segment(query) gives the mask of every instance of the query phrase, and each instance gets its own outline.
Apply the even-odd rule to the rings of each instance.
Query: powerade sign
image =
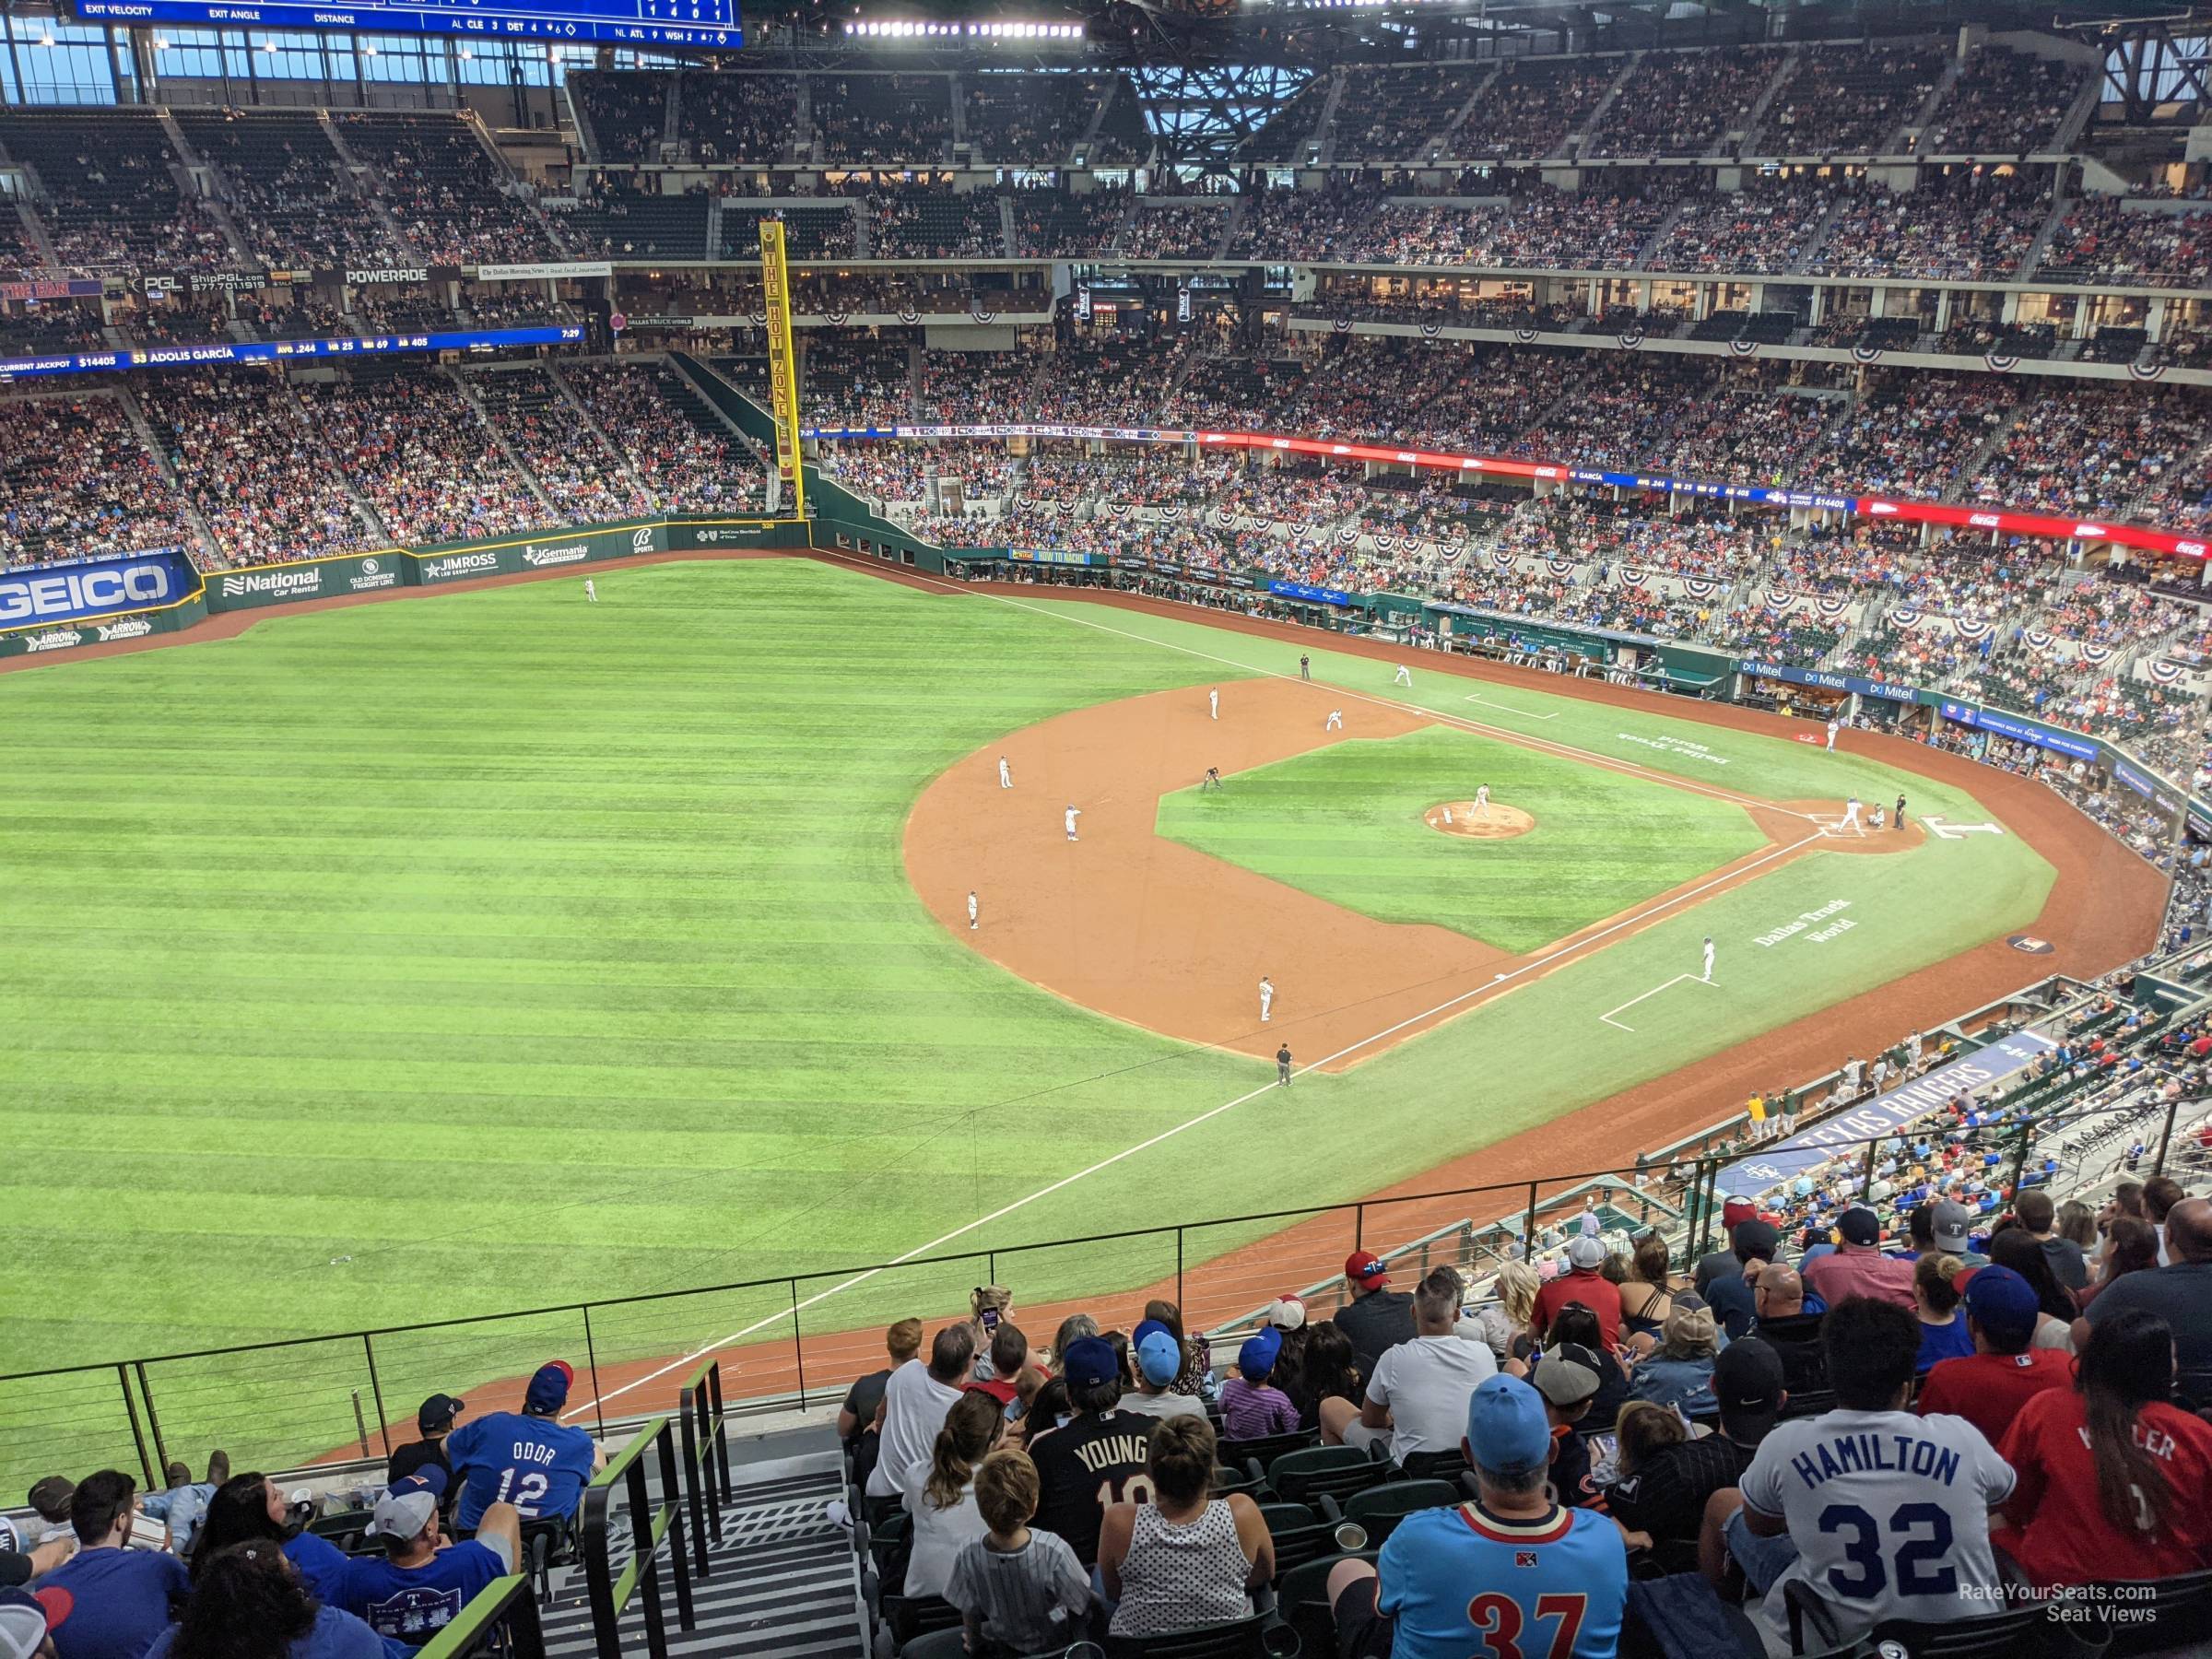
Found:
[[[2035,725],[1992,711],[1966,704],[1945,701],[1939,707],[1944,718],[1957,724],[1987,731],[1996,735],[2041,747],[2077,759],[2097,763],[2101,758],[2101,748],[2092,740]]]
[[[1910,1124],[1941,1110],[1954,1094],[1976,1090],[2021,1072],[2058,1045],[2037,1031],[2024,1030],[1789,1138],[1721,1171],[1714,1184],[1723,1196],[1757,1197],[1825,1162],[1836,1147],[1857,1143],[1860,1151],[1869,1138],[1894,1135]]]
[[[198,586],[196,576],[182,552],[163,550],[43,571],[36,570],[0,574],[0,629],[18,629],[50,623],[65,623],[173,604],[194,592]]]
[[[1353,595],[1342,591],[1271,579],[1266,585],[1269,594],[1300,600],[1350,607],[1358,603]]]
[[[1907,703],[1917,702],[1919,696],[1917,688],[1756,660],[1744,660],[1738,669],[1746,676],[1848,692]]]

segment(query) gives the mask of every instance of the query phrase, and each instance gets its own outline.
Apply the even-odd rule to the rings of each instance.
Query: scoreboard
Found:
[[[388,33],[441,34],[485,40],[564,41],[736,49],[743,44],[737,0],[379,0],[376,4],[323,6],[290,0],[76,0],[75,14],[82,21],[125,25],[182,24],[218,28],[266,28]]]

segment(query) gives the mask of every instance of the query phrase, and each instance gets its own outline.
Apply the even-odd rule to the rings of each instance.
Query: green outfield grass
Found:
[[[1271,1070],[1091,1016],[1005,974],[933,922],[903,878],[900,829],[915,794],[943,767],[1003,734],[1077,705],[1292,667],[1297,647],[1090,605],[924,594],[801,560],[600,570],[596,607],[565,581],[266,620],[239,638],[0,676],[0,1372],[883,1261],[1018,1204],[959,1243],[978,1248],[1359,1195],[2020,925],[2039,909],[2052,872],[2012,837],[1936,843],[1897,859],[1812,857],[1564,969],[1353,1071],[1266,1095],[1265,1130],[1238,1109],[1024,1206],[1025,1196],[1253,1090]],[[1983,817],[1973,802],[1846,754],[1515,690],[1513,714],[1466,703],[1468,683],[1418,670],[1412,700],[1555,739],[1700,775],[1771,798],[1914,794],[1916,809]],[[269,1460],[344,1440],[364,1376],[357,1342],[307,1369],[289,1355],[157,1368],[170,1447]],[[572,1319],[512,1333],[378,1341],[389,1407],[583,1347]],[[112,1371],[73,1384],[0,1384],[0,1483],[126,1454],[112,1427],[49,1456],[57,1401],[116,1424]],[[646,1306],[594,1324],[600,1359],[673,1353],[789,1312],[781,1289]],[[1026,1302],[1171,1273],[1170,1242],[1005,1257]],[[884,1274],[806,1313],[811,1329],[954,1305],[981,1265]],[[1717,984],[1645,1004],[1666,1017],[1621,1034],[1595,1016],[1688,966],[1704,931],[1723,942]],[[1827,944],[1749,945],[1778,918],[1843,898],[1859,926]],[[1389,668],[1315,643],[1313,672],[1350,700],[1391,694]],[[1690,838],[1712,816],[1688,795],[1656,790]]]
[[[1443,925],[1519,955],[1534,950],[1757,850],[1766,841],[1743,807],[1451,727],[1432,727],[1388,740],[1350,740],[1237,775],[1223,791],[1183,790],[1161,800],[1159,833],[1381,921]],[[1478,783],[1488,784],[1493,801],[1530,811],[1536,826],[1524,835],[1495,842],[1449,836],[1429,827],[1422,814],[1440,801],[1472,799]]]

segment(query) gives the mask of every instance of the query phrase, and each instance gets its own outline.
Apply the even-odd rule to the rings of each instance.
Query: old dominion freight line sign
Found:
[[[540,573],[659,552],[747,547],[808,547],[805,524],[758,518],[701,518],[572,528],[540,535],[414,549],[396,548],[213,572],[203,578],[180,550],[167,549],[0,575],[0,656],[65,653],[75,648],[187,629],[209,614],[367,596],[403,587],[432,587],[493,577]]]

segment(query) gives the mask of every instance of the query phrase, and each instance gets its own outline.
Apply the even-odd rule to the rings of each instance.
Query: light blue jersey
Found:
[[[593,1473],[594,1443],[587,1430],[563,1426],[547,1417],[501,1412],[489,1414],[455,1429],[444,1441],[449,1461],[465,1483],[454,1513],[454,1525],[463,1532],[474,1531],[491,1504],[503,1501],[513,1504],[524,1520],[573,1515]]]
[[[1529,1659],[1612,1659],[1618,1651],[1627,1599],[1627,1557],[1620,1533],[1608,1518],[1587,1510],[1555,1507],[1547,1517],[1533,1521],[1505,1520],[1473,1503],[1410,1514],[1392,1534],[1379,1556],[1377,1609],[1395,1620],[1392,1659],[1451,1659],[1517,1652]]]

